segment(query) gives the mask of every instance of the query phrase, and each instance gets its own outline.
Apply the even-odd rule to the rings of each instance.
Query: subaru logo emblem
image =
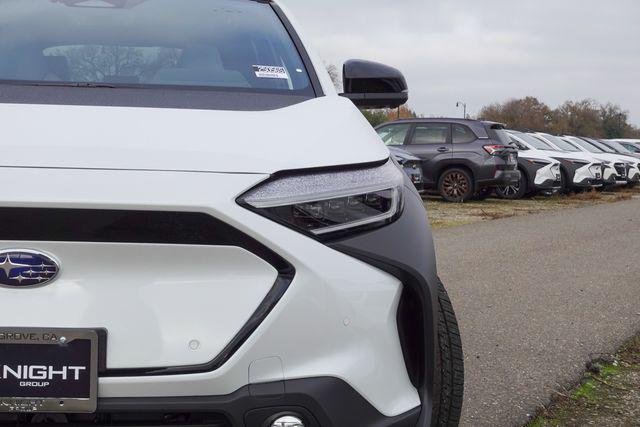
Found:
[[[48,284],[56,278],[60,269],[59,264],[51,257],[41,252],[29,250],[21,250],[14,249],[0,251],[0,286],[19,288],[33,287]]]

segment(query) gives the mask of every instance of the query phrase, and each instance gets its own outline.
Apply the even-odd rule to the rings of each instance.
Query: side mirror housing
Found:
[[[392,67],[374,62],[362,60],[349,60],[343,66],[343,82],[344,92],[340,95],[351,100],[357,107],[367,109],[396,108],[408,102],[408,90],[406,80],[400,71]]]

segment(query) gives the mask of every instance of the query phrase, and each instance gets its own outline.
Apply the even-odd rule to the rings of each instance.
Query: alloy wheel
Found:
[[[455,199],[459,199],[465,197],[469,192],[470,188],[470,184],[467,178],[462,173],[458,172],[453,172],[446,175],[443,184],[443,190],[447,196]]]

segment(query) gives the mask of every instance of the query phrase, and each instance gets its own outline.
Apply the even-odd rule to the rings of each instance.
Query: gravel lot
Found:
[[[612,353],[627,339],[640,330],[640,199],[510,218],[436,230],[435,234],[440,274],[448,288],[459,317],[466,354],[466,393],[462,426],[508,426],[525,424],[541,405],[547,403],[553,391],[574,385],[580,378],[586,363],[599,353]]]

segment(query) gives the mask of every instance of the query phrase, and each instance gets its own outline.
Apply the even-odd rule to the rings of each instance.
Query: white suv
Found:
[[[395,68],[358,60],[344,64],[344,96],[337,95],[321,61],[312,53],[287,12],[275,2],[264,0],[7,0],[0,2],[0,115],[2,119],[0,225],[0,425],[61,424],[72,425],[289,426],[449,426],[458,424],[462,402],[463,356],[455,315],[437,274],[431,232],[420,196],[356,107],[396,107],[407,101],[406,81]]]
[[[571,147],[573,151],[563,151],[538,134],[526,133],[510,130],[508,132],[512,138],[520,144],[536,153],[547,156],[560,161],[560,165],[562,188],[564,192],[574,189],[592,188],[602,186],[602,181],[603,163],[590,155],[582,153],[576,147]]]

